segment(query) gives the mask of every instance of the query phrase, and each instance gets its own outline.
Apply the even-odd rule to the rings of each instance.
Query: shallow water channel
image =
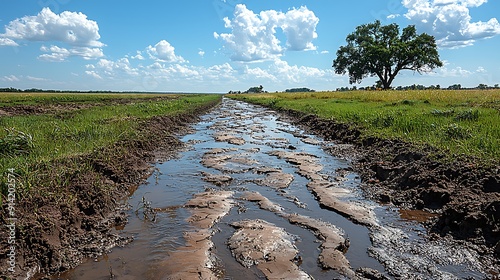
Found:
[[[337,158],[326,153],[323,148],[334,144],[305,133],[298,128],[281,120],[275,113],[264,108],[224,98],[222,105],[203,117],[201,121],[193,126],[193,132],[180,138],[188,147],[175,159],[156,164],[154,174],[130,196],[129,222],[124,228],[116,229],[119,234],[133,237],[134,241],[122,248],[114,248],[108,255],[87,262],[55,279],[110,279],[111,274],[116,279],[255,279],[277,278],[326,279],[355,279],[361,275],[354,272],[360,268],[370,268],[373,275],[377,273],[392,279],[443,279],[484,278],[480,257],[464,246],[440,239],[428,239],[424,229],[394,207],[381,205],[365,199],[359,187],[360,177],[351,171],[348,160]],[[155,222],[144,218],[144,201],[150,202],[156,217]]]

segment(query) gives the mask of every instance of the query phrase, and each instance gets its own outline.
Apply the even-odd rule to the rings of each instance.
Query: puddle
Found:
[[[348,160],[332,157],[322,149],[335,146],[278,119],[274,113],[266,109],[236,101],[224,99],[223,104],[194,125],[192,134],[180,138],[190,146],[175,159],[155,165],[156,172],[130,196],[129,224],[115,230],[121,235],[133,237],[134,241],[123,248],[115,248],[105,257],[88,261],[80,266],[53,279],[111,279],[157,279],[263,279],[278,275],[306,279],[353,279],[358,269],[390,278],[437,279],[485,278],[487,268],[481,267],[480,258],[466,248],[450,241],[428,239],[423,228],[417,222],[432,218],[432,214],[415,211],[395,209],[365,200],[359,188],[360,178],[350,171]],[[146,200],[155,214],[155,221],[144,219],[142,206]]]

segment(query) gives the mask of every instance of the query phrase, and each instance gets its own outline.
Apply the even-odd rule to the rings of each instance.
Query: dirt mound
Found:
[[[475,159],[459,155],[451,162],[439,151],[431,147],[418,147],[402,141],[363,137],[361,131],[348,125],[291,110],[283,110],[282,113],[296,124],[327,139],[343,143],[353,144],[354,148],[348,150],[356,152],[352,157],[356,171],[361,174],[363,189],[367,195],[383,203],[390,203],[403,208],[426,210],[438,214],[436,218],[429,220],[426,225],[430,232],[442,236],[450,235],[457,239],[472,242],[482,254],[492,254],[500,259],[500,169],[498,165],[487,167],[480,166]],[[345,151],[341,149],[338,157],[346,157]],[[329,150],[335,155],[339,151],[333,147]]]
[[[151,162],[167,158],[175,154],[183,145],[174,135],[186,130],[188,124],[197,120],[199,116],[217,104],[213,103],[188,114],[174,116],[156,117],[144,122],[140,132],[141,138],[121,141],[112,146],[96,151],[91,154],[72,157],[28,167],[26,171],[32,178],[28,181],[29,186],[23,186],[16,205],[15,244],[15,273],[10,273],[8,259],[11,251],[7,231],[0,231],[0,278],[10,277],[19,278],[41,278],[47,275],[56,274],[77,266],[86,258],[96,258],[116,246],[121,246],[131,241],[114,233],[112,229],[123,225],[128,221],[122,202],[136,186],[145,180],[151,171]],[[0,224],[7,225],[10,219],[3,215],[0,218]],[[1,209],[2,213],[6,213],[6,209]],[[42,185],[38,182],[49,182]]]

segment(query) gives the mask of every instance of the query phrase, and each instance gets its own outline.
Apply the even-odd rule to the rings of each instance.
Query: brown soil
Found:
[[[233,179],[232,177],[227,175],[213,174],[205,172],[202,172],[202,173],[204,177],[203,179],[208,182],[212,183],[217,186],[219,186],[219,187],[228,185]]]
[[[125,225],[127,219],[122,202],[136,186],[143,182],[151,172],[151,163],[174,155],[183,145],[174,135],[186,130],[188,124],[197,120],[199,116],[217,104],[213,103],[188,114],[165,117],[155,117],[143,123],[141,134],[145,136],[140,139],[122,141],[110,147],[105,148],[88,155],[83,155],[29,167],[33,183],[47,182],[43,185],[33,185],[30,193],[19,193],[16,209],[16,261],[15,274],[9,273],[7,261],[9,250],[7,231],[0,231],[0,279],[9,277],[16,279],[31,277],[38,279],[65,271],[74,267],[87,258],[96,258],[116,246],[122,246],[132,240],[113,234],[113,227]],[[10,108],[11,115],[19,110],[19,114],[30,114],[30,110]],[[7,224],[7,217],[1,215],[0,220],[1,225]],[[46,108],[33,110],[36,112],[47,113]],[[123,100],[120,102],[134,102],[134,100]],[[73,108],[63,106],[63,111]],[[7,213],[4,208],[1,213]]]
[[[498,164],[484,168],[473,158],[462,156],[453,156],[457,160],[451,161],[439,151],[430,147],[418,147],[402,141],[363,137],[362,132],[347,125],[290,110],[280,112],[288,119],[309,131],[321,136],[326,140],[332,140],[341,144],[339,147],[334,146],[329,148],[331,153],[342,158],[352,158],[355,171],[361,174],[363,188],[366,195],[383,203],[391,203],[404,209],[423,210],[436,214],[436,217],[427,216],[425,224],[432,234],[439,236],[449,236],[473,245],[478,251],[486,256],[493,256],[500,264],[500,168]]]
[[[258,179],[254,180],[255,183],[262,186],[267,186],[276,189],[283,189],[288,188],[294,179],[293,175],[291,174],[285,173],[280,170],[278,171],[270,172],[266,173],[266,177],[262,179]]]
[[[229,152],[234,152],[238,150],[232,148],[224,149],[216,148],[210,150],[203,155],[201,162],[204,166],[208,168],[212,168],[222,172],[233,173],[243,173],[253,169],[255,164],[258,164],[253,160],[249,160],[245,153],[232,154]]]
[[[253,202],[257,202],[260,208],[274,213],[281,213],[283,212],[283,208],[275,203],[271,202],[268,198],[257,192],[246,192],[241,196],[241,200],[242,199]]]
[[[349,249],[349,241],[342,236],[341,231],[334,226],[325,222],[317,220],[304,216],[296,214],[286,215],[291,224],[297,224],[312,230],[321,241],[322,245],[320,246],[321,252],[318,260],[324,269],[334,269],[339,271],[350,278],[353,279],[355,275],[354,271],[351,270],[349,262],[343,254]]]
[[[237,261],[246,267],[250,267],[254,265],[263,272],[267,279],[312,279],[308,274],[301,270],[296,263],[298,260],[298,251],[294,244],[293,239],[285,230],[263,220],[245,220],[232,223],[231,225],[238,229],[230,239],[228,245]]]
[[[227,133],[218,133],[214,136],[216,141],[222,142],[226,142],[230,144],[237,145],[244,145],[246,142],[243,138],[237,137],[231,134]]]
[[[344,201],[340,199],[348,193],[344,188],[336,187],[336,183],[328,181],[319,173],[323,168],[323,166],[319,164],[314,156],[306,153],[300,153],[280,151],[274,151],[269,154],[285,159],[288,162],[297,165],[298,169],[297,173],[311,180],[307,185],[322,206],[332,210],[348,218],[354,222],[360,224],[370,226],[374,225],[375,217],[371,210],[365,207],[356,204],[352,202]]]
[[[348,218],[352,221],[359,224],[369,226],[375,226],[375,214],[367,208],[350,202],[343,201],[339,198],[345,194],[345,189],[337,187],[331,182],[324,180],[315,180],[307,184],[308,187],[315,196],[320,204],[324,207],[332,210]]]
[[[234,193],[230,191],[209,191],[197,194],[184,206],[191,209],[192,215],[188,220],[195,227],[195,231],[186,232],[183,237],[186,241],[186,245],[171,253],[168,259],[161,264],[163,270],[162,275],[157,279],[170,279],[174,280],[193,279],[219,279],[221,270],[218,268],[215,256],[211,254],[213,247],[213,243],[210,239],[216,231],[211,227],[230,211],[234,203],[230,198]]]
[[[365,279],[360,277],[364,273],[357,271],[358,274],[352,270],[351,266],[345,255],[350,245],[350,241],[344,237],[344,232],[333,225],[326,222],[309,217],[297,214],[289,214],[284,211],[283,207],[275,203],[271,202],[268,198],[257,192],[244,192],[241,199],[257,203],[261,209],[272,212],[286,219],[292,224],[296,224],[312,231],[321,243],[320,248],[321,252],[318,259],[318,263],[325,269],[332,269],[337,271],[350,279]],[[254,247],[249,249],[248,254],[263,254],[267,251],[261,246],[254,244]],[[237,253],[243,250],[236,244],[232,244]],[[380,272],[374,270],[370,270],[375,274]],[[366,277],[369,279],[385,279],[383,278],[372,278]]]

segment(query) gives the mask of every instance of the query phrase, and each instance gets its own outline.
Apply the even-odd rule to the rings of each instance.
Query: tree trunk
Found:
[[[390,81],[387,81],[385,78],[383,81],[382,79],[383,90],[389,90],[390,88]]]

